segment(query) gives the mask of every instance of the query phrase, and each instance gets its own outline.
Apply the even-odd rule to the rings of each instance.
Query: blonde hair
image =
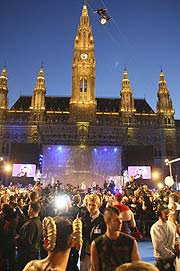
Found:
[[[126,263],[121,265],[114,270],[116,271],[159,271],[159,269],[153,265],[153,264],[142,261],[135,261],[131,263]]]
[[[56,245],[56,237],[57,233],[56,224],[53,218],[51,217],[45,217],[42,222],[42,229],[43,233],[44,241],[47,240],[46,245],[46,249],[50,251],[53,251]]]
[[[96,194],[90,194],[87,200],[89,203],[89,201],[93,201],[94,202],[100,206],[101,203],[100,200],[99,196]]]
[[[82,224],[81,219],[77,218],[72,222],[69,218],[63,217],[54,217],[56,218],[49,217],[45,217],[43,220],[42,224],[43,236],[45,248],[49,251],[64,251],[72,246],[72,241],[74,241],[74,245],[77,250],[80,250],[82,246]]]

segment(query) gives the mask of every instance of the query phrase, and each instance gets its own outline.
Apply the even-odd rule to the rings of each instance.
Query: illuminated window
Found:
[[[83,78],[83,79],[80,80],[80,92],[87,92],[87,80]]]

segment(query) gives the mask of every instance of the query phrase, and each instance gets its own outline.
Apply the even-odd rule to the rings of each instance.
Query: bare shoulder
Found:
[[[42,270],[38,265],[36,260],[34,261],[35,260],[31,261],[26,265],[22,271],[42,271]]]

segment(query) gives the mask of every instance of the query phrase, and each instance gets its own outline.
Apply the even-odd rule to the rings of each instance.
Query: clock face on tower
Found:
[[[80,59],[86,60],[88,56],[86,53],[81,53],[80,57],[82,58]]]

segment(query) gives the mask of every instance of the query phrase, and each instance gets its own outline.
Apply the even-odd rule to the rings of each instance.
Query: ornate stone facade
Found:
[[[180,148],[178,143],[180,140],[180,121],[174,119],[174,111],[173,106],[167,86],[163,71],[160,71],[159,87],[157,93],[157,112],[154,111],[145,99],[134,99],[127,70],[125,68],[119,98],[96,98],[95,88],[96,72],[96,62],[94,50],[94,41],[86,4],[84,4],[82,10],[80,21],[74,43],[74,52],[72,68],[72,97],[50,97],[46,96],[45,80],[43,67],[41,66],[32,97],[21,96],[12,107],[8,110],[8,88],[6,71],[6,67],[2,68],[2,73],[0,77],[0,156],[4,156],[7,161],[10,155],[12,143],[37,143],[43,145],[57,145],[104,146],[119,146],[123,148],[127,146],[136,145],[152,146],[153,150],[153,167],[164,171],[166,167],[164,161],[167,157],[170,160],[180,156]]]

